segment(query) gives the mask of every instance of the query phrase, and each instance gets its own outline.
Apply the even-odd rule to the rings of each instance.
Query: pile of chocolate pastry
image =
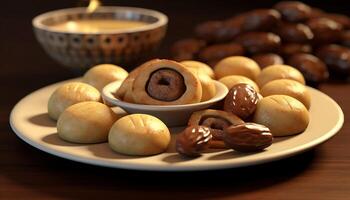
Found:
[[[173,59],[178,61],[189,60],[198,60],[206,63],[213,67],[223,58],[230,56],[248,56],[257,62],[261,68],[275,64],[287,64],[297,68],[302,72],[308,84],[316,85],[327,80],[329,76],[340,79],[347,79],[350,75],[350,18],[344,15],[332,13],[327,13],[320,9],[311,7],[301,2],[295,1],[284,1],[276,4],[270,9],[257,9],[236,15],[231,18],[219,21],[207,21],[197,25],[194,29],[194,37],[180,40],[173,44],[171,50]]]

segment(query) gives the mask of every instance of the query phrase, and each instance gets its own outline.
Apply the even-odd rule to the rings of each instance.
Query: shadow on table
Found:
[[[22,188],[33,190],[37,190],[36,193],[46,196],[59,197],[67,199],[93,199],[103,197],[116,197],[136,199],[141,199],[152,196],[157,197],[157,199],[189,199],[216,198],[228,196],[233,196],[267,188],[289,181],[311,167],[314,160],[318,153],[315,149],[287,159],[285,159],[265,164],[241,168],[214,171],[192,172],[153,172],[122,170],[92,166],[78,163],[51,156],[39,151],[34,152],[40,161],[37,165],[26,170],[8,170],[3,174]]]

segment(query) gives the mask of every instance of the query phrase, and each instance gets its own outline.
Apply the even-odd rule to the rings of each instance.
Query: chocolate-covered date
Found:
[[[273,138],[272,134],[270,132],[269,128],[259,124],[251,123],[244,123],[246,124],[234,125],[229,127],[224,130],[224,136],[223,140],[224,140],[226,146],[240,152],[253,152],[260,151],[266,148],[272,144]]]
[[[271,65],[279,64],[283,64],[284,62],[282,58],[282,57],[277,54],[271,53],[268,53],[264,54],[259,54],[252,56],[252,59],[257,62],[260,67],[260,68],[264,68]]]
[[[173,55],[174,60],[180,61],[185,60],[190,60],[194,59],[196,55],[199,51],[202,48],[206,45],[205,41],[192,38],[187,38],[178,41],[174,43],[171,49],[172,57]]]
[[[230,43],[228,44],[218,44],[210,46],[207,47],[201,50],[198,55],[199,59],[205,62],[211,61],[214,60],[220,60],[226,57],[231,56],[237,56],[242,55],[244,54],[244,50],[242,46],[240,44]]]
[[[312,48],[309,44],[291,43],[285,43],[287,44],[283,44],[280,49],[280,54],[285,57],[287,58],[292,55],[299,53],[310,53],[312,52]]]
[[[330,73],[339,77],[344,78],[348,77],[350,74],[350,49],[348,48],[333,44],[329,45],[326,45],[320,48],[316,51],[316,56],[320,58],[328,67],[330,71]]]
[[[281,42],[281,40],[279,36],[273,33],[267,32],[250,32],[241,35],[236,38],[236,42],[237,42],[243,46],[249,53],[253,54],[262,53],[275,52],[279,49]]]
[[[277,27],[276,32],[281,38],[283,42],[292,43],[306,43],[310,41],[314,36],[312,32],[309,27],[303,24],[299,23],[285,23],[281,24]]]
[[[259,102],[259,97],[257,92],[255,91],[253,87],[247,84],[238,84],[232,87],[226,97],[224,101],[224,110],[232,113],[243,119],[245,119],[249,117],[255,111],[258,100]]]
[[[342,27],[340,24],[330,19],[326,18],[315,18],[308,20],[306,24],[310,27],[311,31],[314,33],[313,44],[318,45],[322,44],[326,44],[338,41],[340,38]]]
[[[301,2],[295,1],[283,1],[278,3],[273,7],[281,13],[283,21],[284,20],[290,22],[302,22],[308,19],[311,15],[311,11],[312,11],[311,7]]]
[[[212,137],[212,135],[209,128],[202,126],[189,126],[180,133],[177,135],[176,144],[176,151],[181,154],[186,156],[195,157],[200,155],[202,151],[206,150],[210,146],[209,142],[211,141]]]
[[[316,84],[327,80],[329,76],[329,73],[325,63],[315,56],[310,54],[300,53],[299,54],[295,54],[290,57],[287,62],[287,64],[296,68],[300,71],[301,71],[305,78],[309,83]]]
[[[279,12],[273,9],[256,9],[242,14],[243,17],[244,15],[244,20],[242,24],[242,29],[245,31],[268,31],[272,29],[280,20],[281,16]]]

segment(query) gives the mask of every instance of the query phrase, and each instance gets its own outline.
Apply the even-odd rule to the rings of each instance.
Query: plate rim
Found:
[[[16,128],[14,124],[14,117],[15,113],[22,101],[23,101],[34,93],[43,90],[56,84],[61,84],[69,81],[80,80],[78,79],[70,79],[63,81],[54,83],[34,91],[24,97],[19,101],[16,104],[12,109],[10,115],[10,125],[14,133],[22,140],[28,144],[42,151],[55,156],[73,161],[97,166],[121,169],[145,171],[174,171],[172,172],[181,171],[203,171],[225,169],[242,167],[256,165],[273,161],[275,161],[304,152],[325,142],[335,135],[342,128],[344,121],[344,114],[341,108],[335,100],[334,100],[326,94],[316,89],[307,86],[307,88],[313,90],[327,98],[334,104],[339,114],[339,119],[332,129],[315,140],[309,142],[280,152],[277,152],[270,156],[261,158],[257,160],[252,160],[233,165],[230,163],[225,163],[218,165],[213,164],[196,166],[196,167],[184,165],[168,165],[165,167],[158,164],[143,163],[139,164],[119,162],[120,163],[111,162],[103,160],[98,160],[94,158],[88,158],[84,156],[79,156],[59,151],[36,142],[27,137],[18,130]]]

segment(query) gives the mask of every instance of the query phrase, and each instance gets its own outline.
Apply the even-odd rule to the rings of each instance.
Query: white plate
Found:
[[[307,88],[311,91],[312,101],[310,111],[310,123],[307,129],[301,134],[295,136],[276,139],[272,145],[263,152],[252,154],[244,154],[236,152],[230,150],[209,152],[198,158],[192,159],[185,159],[177,154],[174,150],[174,143],[172,142],[168,151],[162,154],[148,157],[132,157],[118,154],[114,152],[109,148],[107,143],[87,145],[73,144],[60,140],[57,135],[56,131],[55,122],[48,118],[46,105],[50,95],[56,88],[65,82],[61,82],[40,89],[23,98],[13,109],[10,118],[11,127],[19,137],[29,144],[41,150],[60,157],[84,163],[108,167],[129,169],[157,171],[184,171],[209,170],[239,167],[263,163],[288,157],[307,150],[327,140],[337,133],[343,124],[344,118],[342,110],[331,98],[319,91],[311,88]],[[180,129],[171,131],[175,133]]]

